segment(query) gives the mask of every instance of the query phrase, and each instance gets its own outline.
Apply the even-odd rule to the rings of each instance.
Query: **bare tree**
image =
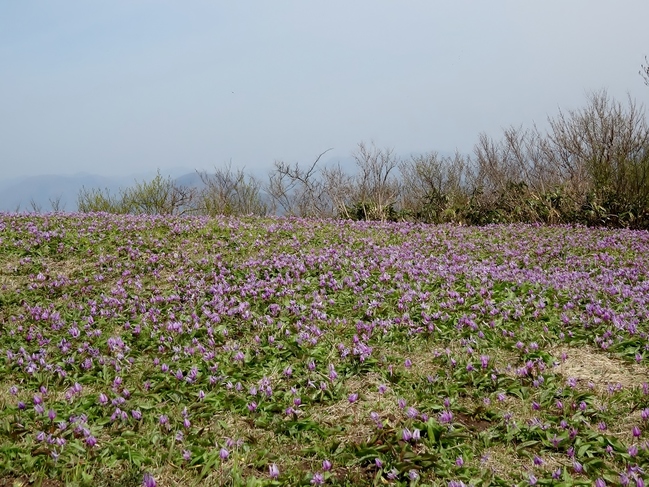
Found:
[[[469,173],[469,165],[466,157],[457,152],[454,157],[442,157],[436,151],[425,154],[415,155],[399,162],[399,170],[401,177],[400,206],[411,218],[430,223],[438,223],[444,221],[458,221],[459,217],[456,211],[461,205],[466,204],[468,191],[467,184]]]
[[[58,195],[58,196],[50,198],[49,197],[49,201],[52,211],[55,212],[59,212],[64,210],[65,206],[66,205],[61,203],[62,195]]]
[[[122,194],[122,205],[129,213],[142,214],[158,214],[183,215],[193,212],[193,204],[196,197],[196,189],[194,188],[177,185],[170,177],[163,178],[159,171],[151,181],[146,182],[136,182],[134,186],[123,191]]]
[[[397,202],[400,188],[400,182],[396,176],[399,161],[392,148],[379,149],[373,143],[369,146],[361,141],[353,155],[359,172],[356,176],[356,197],[360,212],[358,216],[370,220],[386,220]]]
[[[550,120],[549,147],[555,155],[561,170],[573,187],[579,187],[585,200],[594,199],[604,214],[600,217],[609,218],[613,213],[616,219],[621,212],[631,212],[633,219],[638,217],[637,213],[647,210],[649,198],[649,129],[643,107],[639,106],[629,97],[626,106],[617,101],[611,100],[605,90],[590,95],[587,107],[581,110],[561,112],[557,118]]]
[[[642,77],[643,78],[646,85],[649,86],[649,61],[645,55],[645,63],[647,64],[641,65],[641,69],[639,73]]]
[[[42,205],[37,202],[34,198],[31,198],[30,200],[30,204],[31,212],[34,213],[42,213]]]
[[[111,194],[109,189],[103,190],[82,188],[77,197],[78,211],[83,212],[104,212],[126,214],[139,214],[162,215],[166,214],[181,215],[191,213],[194,209],[196,194],[196,189],[178,185],[168,177],[164,179],[158,170],[157,174],[151,181],[135,182],[134,186],[121,190],[119,195]]]
[[[305,217],[324,217],[333,216],[332,202],[327,192],[321,176],[321,170],[318,166],[320,160],[331,148],[318,155],[314,162],[305,168],[296,163],[291,165],[282,161],[275,161],[274,169],[269,175],[267,190],[273,201],[275,209],[286,215]]]
[[[232,170],[230,162],[225,168],[215,168],[214,172],[210,174],[203,172],[198,173],[204,186],[200,193],[199,212],[212,216],[217,215],[266,215],[268,209],[262,198],[261,191],[261,183],[254,177],[245,173],[243,169]]]
[[[340,164],[337,164],[323,169],[322,173],[324,190],[332,206],[332,216],[348,219],[353,219],[352,207],[358,196],[355,179],[350,175],[344,171]]]

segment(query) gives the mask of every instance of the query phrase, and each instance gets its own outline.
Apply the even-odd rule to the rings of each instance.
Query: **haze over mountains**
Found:
[[[83,172],[74,174],[47,174],[14,178],[0,179],[0,212],[49,212],[55,210],[70,212],[76,211],[78,194],[83,188],[109,190],[111,194],[119,194],[119,190],[132,186],[137,182],[149,181],[156,176],[156,170],[134,174],[119,176],[105,176]],[[195,169],[184,167],[178,167],[159,171],[163,177],[170,177],[178,184],[184,186],[197,187],[201,186],[200,176]],[[353,175],[355,166],[353,157],[333,157],[323,161],[323,165],[339,163]],[[242,170],[266,183],[272,164],[264,170]],[[314,161],[304,161],[301,165],[306,166]],[[232,165],[233,172],[239,169]]]
[[[116,177],[110,177],[86,173],[79,173],[71,175],[51,174],[0,180],[0,211],[13,212],[25,212],[36,211],[47,212],[56,209],[63,211],[72,212],[77,210],[77,198],[81,188],[92,189],[108,189],[111,193],[118,194],[120,189],[133,185],[137,181],[147,181],[155,176],[155,172]],[[163,176],[169,176],[187,186],[200,179],[195,172],[185,168],[184,172],[177,170],[162,172]]]

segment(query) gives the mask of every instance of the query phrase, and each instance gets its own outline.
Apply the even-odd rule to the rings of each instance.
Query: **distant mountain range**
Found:
[[[51,174],[0,180],[0,212],[48,212],[57,209],[61,211],[72,212],[77,211],[77,200],[79,193],[83,188],[92,189],[109,190],[111,194],[119,194],[120,190],[133,186],[137,182],[150,181],[156,174],[155,170],[145,173],[114,177],[109,177],[86,173],[79,173],[72,175]],[[162,177],[172,177],[176,183],[183,186],[201,188],[203,184],[198,171],[189,171],[186,167],[161,171]],[[322,161],[322,166],[333,164],[340,164],[350,174],[354,174],[357,170],[353,158],[349,157],[333,157]],[[266,182],[270,168],[263,170],[248,170],[244,168],[245,174],[250,174],[262,181]],[[302,167],[308,167],[310,164],[308,160]]]
[[[41,175],[0,181],[0,211],[15,212],[27,212],[34,211],[45,212],[52,211],[57,206],[60,211],[72,212],[77,210],[77,199],[79,192],[83,189],[107,189],[113,194],[119,194],[120,190],[133,185],[135,181],[147,181],[156,175],[140,177],[108,177],[83,173],[72,175]],[[173,180],[188,187],[200,184],[200,177],[194,172],[180,175]]]

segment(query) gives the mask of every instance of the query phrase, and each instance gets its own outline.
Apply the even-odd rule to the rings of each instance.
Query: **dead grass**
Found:
[[[498,445],[484,450],[483,455],[479,462],[479,468],[489,470],[494,474],[506,480],[511,481],[518,479],[519,475],[533,474],[538,477],[543,476],[550,476],[550,473],[558,468],[566,465],[565,460],[565,456],[545,453],[542,455],[543,464],[539,466],[534,465],[532,458],[525,455],[520,455],[512,446]]]
[[[633,364],[607,356],[605,352],[596,350],[592,347],[584,346],[579,348],[569,347],[556,347],[549,352],[558,359],[559,363],[554,370],[567,379],[571,377],[577,379],[578,387],[586,388],[590,382],[594,385],[594,391],[599,394],[606,393],[609,385],[621,384],[625,388],[635,387],[649,380],[649,372],[646,367],[638,364]],[[565,360],[560,359],[563,355]]]
[[[402,412],[398,407],[394,398],[389,397],[389,392],[382,396],[378,391],[378,387],[381,383],[380,376],[376,374],[369,374],[361,378],[351,378],[345,381],[345,388],[349,391],[353,391],[359,394],[359,399],[352,404],[346,399],[327,405],[316,405],[309,408],[309,415],[316,423],[330,427],[341,425],[349,425],[336,440],[344,444],[354,444],[369,440],[376,430],[376,426],[370,416],[370,412],[376,412],[382,419],[394,422],[397,418],[402,416]]]

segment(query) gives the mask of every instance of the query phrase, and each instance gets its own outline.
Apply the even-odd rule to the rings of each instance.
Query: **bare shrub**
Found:
[[[134,214],[165,215],[163,214],[181,215],[189,213],[193,210],[193,206],[196,195],[196,189],[177,185],[169,177],[163,178],[159,171],[151,181],[135,182],[134,186],[121,190],[119,195],[111,194],[110,190],[90,189],[82,188],[77,197],[78,212],[105,212],[123,214],[129,213]]]
[[[482,223],[517,221],[556,223],[561,221],[560,198],[557,194],[557,189],[561,184],[562,178],[553,153],[548,150],[545,138],[537,129],[525,130],[521,128],[510,127],[504,130],[502,139],[497,142],[482,133],[474,149],[476,170],[473,182],[474,190],[471,209],[473,218],[477,218]]]
[[[645,55],[645,62],[646,64],[641,65],[641,69],[640,69],[639,73],[642,77],[646,85],[649,86],[649,61]]]
[[[122,202],[128,213],[156,215],[181,215],[189,213],[193,210],[193,205],[196,195],[196,189],[177,185],[170,177],[163,178],[159,171],[157,174],[150,182],[136,182],[134,186],[126,189],[122,193]]]
[[[426,223],[457,222],[461,221],[460,210],[467,202],[467,185],[470,168],[466,157],[458,153],[453,157],[442,157],[437,152],[415,155],[399,162],[399,170],[401,178],[400,209],[405,217]]]
[[[583,201],[583,210],[591,223],[621,225],[644,226],[649,218],[649,130],[643,108],[629,98],[626,106],[617,101],[611,100],[604,90],[590,95],[586,108],[560,113],[558,117],[550,120],[551,131],[548,136],[551,150],[555,157],[563,177]]]
[[[122,197],[111,193],[107,188],[103,190],[95,188],[87,188],[83,187],[77,196],[77,207],[79,212],[86,213],[92,212],[123,213],[128,213],[128,209],[124,203]]]
[[[53,212],[62,212],[65,208],[65,204],[61,202],[62,198],[62,195],[56,195],[58,196],[49,198],[50,207]]]
[[[243,169],[232,170],[230,163],[225,168],[215,168],[214,172],[210,174],[203,172],[198,172],[203,185],[198,198],[199,202],[196,209],[200,213],[210,216],[221,215],[230,215],[234,216],[251,215],[263,216],[267,214],[268,208],[262,197],[262,183],[252,176],[245,173]]]
[[[331,204],[333,215],[345,219],[353,219],[353,207],[357,193],[354,178],[343,170],[339,163],[323,169],[322,174],[324,191]]]
[[[348,208],[346,212],[351,218],[366,220],[379,220],[383,221],[394,219],[395,209],[400,189],[400,182],[397,176],[399,160],[395,155],[393,149],[389,148],[379,149],[373,143],[369,146],[361,141],[353,155],[358,171],[353,180],[353,206]]]
[[[304,217],[329,217],[334,216],[334,205],[321,175],[321,170],[318,166],[321,157],[332,149],[328,149],[323,152],[306,168],[297,163],[293,165],[280,161],[274,162],[274,169],[270,172],[267,191],[273,202],[274,210],[286,215]]]

